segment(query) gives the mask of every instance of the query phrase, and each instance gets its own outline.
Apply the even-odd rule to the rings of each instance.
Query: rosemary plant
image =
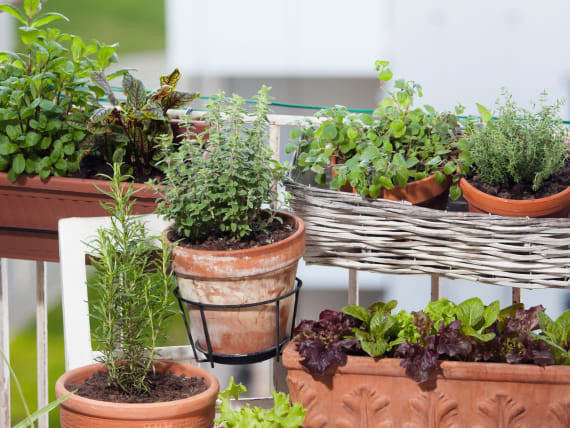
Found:
[[[150,384],[148,378],[153,369],[153,363],[156,357],[156,346],[164,336],[167,319],[174,313],[171,292],[176,283],[169,267],[171,261],[169,245],[161,238],[148,236],[145,225],[130,214],[134,202],[131,198],[135,192],[131,183],[128,187],[119,183],[128,178],[120,174],[121,164],[115,163],[113,177],[106,177],[110,180],[110,192],[99,190],[111,198],[111,202],[101,204],[111,216],[111,227],[98,229],[97,237],[89,244],[92,251],[91,263],[96,273],[88,280],[88,285],[97,297],[90,300],[90,315],[97,325],[92,334],[94,340],[102,354],[100,360],[108,370],[108,383],[131,395],[143,395],[149,392]],[[152,243],[159,239],[161,244],[158,248]]]
[[[272,151],[267,145],[267,135],[269,106],[268,87],[263,86],[255,97],[257,103],[254,113],[247,112],[244,107],[245,102],[240,96],[226,97],[222,91],[209,101],[205,118],[207,129],[203,134],[192,133],[191,137],[183,140],[177,150],[172,152],[167,140],[163,140],[164,158],[162,166],[166,179],[162,183],[164,188],[155,188],[162,195],[157,210],[174,223],[173,229],[182,237],[198,241],[210,236],[238,240],[264,228],[275,217],[273,212],[268,216],[263,215],[262,206],[278,199],[274,183],[283,180],[288,167],[272,159]]]

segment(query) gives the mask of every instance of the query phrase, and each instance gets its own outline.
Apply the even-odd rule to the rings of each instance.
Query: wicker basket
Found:
[[[570,288],[570,219],[539,219],[504,217],[470,213],[441,211],[413,206],[406,202],[395,202],[381,199],[369,200],[357,195],[288,182],[286,188],[294,197],[290,205],[306,223],[306,251],[303,259],[308,263],[391,274],[427,274],[521,288]]]

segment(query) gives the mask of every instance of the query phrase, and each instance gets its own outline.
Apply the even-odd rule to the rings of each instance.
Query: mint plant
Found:
[[[54,12],[40,14],[42,3],[38,0],[24,0],[23,10],[7,4],[0,5],[0,10],[9,13],[23,25],[18,28],[21,41],[26,48],[25,52],[0,52],[0,171],[7,171],[9,180],[14,181],[23,173],[31,175],[38,174],[43,180],[51,175],[64,176],[78,170],[88,134],[85,123],[96,107],[95,92],[89,80],[89,73],[102,71],[117,60],[116,45],[105,45],[95,40],[86,45],[80,37],[64,33],[56,28],[43,28],[55,20],[68,20],[65,16]]]
[[[173,229],[180,237],[196,241],[202,240],[209,236],[238,240],[266,227],[274,218],[279,219],[271,209],[264,210],[263,206],[277,200],[277,191],[273,186],[284,178],[287,167],[272,159],[272,151],[266,144],[268,137],[267,131],[269,106],[268,87],[263,86],[255,97],[257,104],[253,113],[246,112],[244,99],[236,95],[231,98],[226,97],[222,91],[209,101],[205,118],[207,131],[201,134],[190,132],[191,139],[183,139],[176,150],[168,140],[163,140],[164,159],[160,162],[166,178],[160,182],[164,187],[155,187],[160,196],[158,212],[174,222]],[[188,122],[185,127],[191,126]]]
[[[108,79],[103,71],[94,71],[90,73],[91,80],[99,86],[110,102],[112,106],[101,106],[95,110],[89,119],[87,130],[99,138],[94,139],[96,149],[106,162],[127,162],[126,172],[130,174],[134,172],[137,177],[150,177],[153,172],[157,172],[156,166],[162,155],[159,145],[158,136],[166,136],[166,143],[170,143],[173,139],[173,133],[167,113],[168,109],[178,109],[186,107],[194,100],[200,97],[200,93],[192,93],[175,90],[181,76],[179,70],[175,69],[170,75],[160,77],[160,87],[151,93],[147,93],[142,81],[131,76],[128,71],[123,74],[122,83],[123,92],[127,101],[119,103],[114,94]]]
[[[175,285],[175,280],[170,268],[172,250],[164,238],[149,236],[144,225],[130,213],[134,203],[131,199],[135,193],[133,182],[127,187],[121,187],[121,182],[129,178],[121,174],[121,164],[113,165],[114,177],[104,176],[111,181],[109,192],[100,191],[112,199],[109,203],[100,203],[111,217],[111,227],[100,228],[95,239],[88,244],[91,250],[90,261],[96,272],[88,279],[88,285],[95,295],[89,302],[91,316],[98,326],[91,336],[102,354],[99,359],[108,371],[108,383],[131,395],[143,395],[149,392],[150,384],[149,379],[157,354],[156,347],[164,337],[168,320],[175,312],[171,295]],[[160,241],[160,247],[155,247],[154,240]]]
[[[427,104],[424,109],[414,106],[415,99],[423,95],[421,85],[415,82],[402,79],[394,80],[394,90],[388,90],[382,85],[394,77],[387,61],[376,61],[376,68],[382,87],[387,95],[380,103],[372,115],[351,113],[344,107],[338,106],[320,111],[316,115],[320,122],[317,126],[311,123],[291,131],[292,144],[287,145],[287,152],[296,151],[296,159],[303,172],[312,171],[316,174],[315,181],[322,185],[326,184],[326,170],[332,168],[335,173],[329,187],[337,189],[348,183],[361,195],[377,198],[383,189],[391,189],[398,185],[405,189],[409,181],[417,181],[434,174],[437,182],[442,185],[448,176],[452,176],[454,184],[469,170],[470,159],[467,147],[462,141],[463,128],[470,126],[470,121],[460,120],[456,115],[463,112],[463,106],[457,106],[454,113],[439,113]],[[456,199],[462,194],[455,184],[450,190],[451,199]],[[331,167],[331,158],[336,158],[337,166]]]
[[[257,407],[251,408],[249,404],[238,410],[231,409],[230,400],[233,398],[237,400],[240,394],[247,393],[247,388],[241,383],[236,385],[231,375],[228,387],[218,395],[220,402],[217,406],[220,416],[214,421],[219,427],[232,428],[250,427],[261,428],[297,428],[302,424],[305,418],[306,411],[300,403],[296,403],[290,404],[290,399],[289,395],[282,392],[271,391],[275,407],[267,410]]]
[[[559,171],[568,162],[569,150],[565,142],[567,132],[558,114],[564,101],[557,101],[552,105],[546,104],[547,96],[546,92],[541,93],[539,110],[534,102],[532,111],[518,106],[507,91],[503,88],[502,95],[504,101],[502,105],[497,99],[498,112],[496,120],[491,120],[492,115],[484,106],[478,105],[482,118],[482,125],[471,128],[468,134],[468,142],[475,172],[483,182],[491,185],[520,183],[530,185],[535,192],[543,181]]]

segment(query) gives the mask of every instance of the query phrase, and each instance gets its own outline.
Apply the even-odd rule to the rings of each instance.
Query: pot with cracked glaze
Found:
[[[305,247],[305,226],[300,218],[290,213],[280,212],[279,215],[289,224],[295,228],[295,232],[287,238],[275,243],[250,249],[222,251],[209,251],[189,249],[179,246],[173,246],[173,265],[182,297],[189,300],[210,304],[223,305],[249,304],[273,299],[294,290],[298,261],[302,257]],[[247,354],[266,350],[276,345],[275,309],[277,305],[273,304],[236,309],[205,309],[204,313],[213,352],[226,355]],[[199,308],[188,304],[192,334],[201,349],[207,349]],[[285,339],[288,321],[294,300],[293,295],[280,301],[279,316],[279,342]]]

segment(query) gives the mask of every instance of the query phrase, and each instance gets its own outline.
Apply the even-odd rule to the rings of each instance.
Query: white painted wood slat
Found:
[[[9,311],[8,290],[7,259],[0,259],[0,348],[9,362],[10,358],[9,345]],[[9,427],[11,422],[10,407],[10,373],[6,364],[0,360],[0,426]]]
[[[37,388],[37,395],[38,409],[48,405],[48,341],[47,318],[47,304],[46,300],[47,292],[47,277],[46,262],[36,261],[36,268],[36,332]],[[49,414],[44,414],[38,420],[38,428],[48,428],[49,424]]]

